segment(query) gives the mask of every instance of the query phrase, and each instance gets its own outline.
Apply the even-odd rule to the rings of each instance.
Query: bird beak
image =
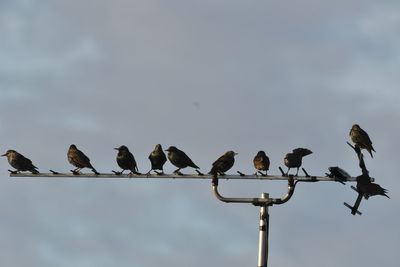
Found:
[[[114,148],[114,150],[119,150],[119,148]]]
[[[164,150],[168,152],[169,152],[169,149]]]
[[[7,153],[6,153],[0,156],[4,157],[2,156],[7,156]]]
[[[238,153],[234,153],[234,155],[238,155]]]

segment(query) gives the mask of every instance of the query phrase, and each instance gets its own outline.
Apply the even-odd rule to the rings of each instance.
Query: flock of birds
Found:
[[[188,167],[199,169],[199,168],[186,153],[174,146],[171,146],[165,150],[168,154],[166,156],[160,144],[157,144],[148,157],[151,163],[151,169],[147,174],[153,171],[160,176],[164,174],[164,165],[168,159],[177,168],[173,173],[182,176],[181,169]],[[9,163],[16,170],[11,172],[15,174],[24,171],[28,171],[34,174],[39,174],[38,168],[33,164],[31,160],[14,150],[9,150],[1,156],[6,156]],[[68,148],[67,157],[69,163],[76,167],[71,173],[79,175],[82,168],[88,168],[98,175],[99,173],[93,166],[87,156],[73,144]],[[118,151],[116,158],[117,163],[122,170],[121,172],[115,172],[118,176],[126,170],[130,171],[130,175],[140,174],[134,156],[129,150],[127,146],[123,145],[114,149]],[[352,142],[361,149],[366,149],[373,158],[372,151],[375,152],[368,134],[355,123],[350,130],[350,135]],[[222,176],[234,165],[236,152],[228,151],[213,163],[209,174]],[[284,164],[288,169],[286,173],[287,176],[291,168],[297,168],[296,177],[302,164],[302,158],[312,153],[312,151],[306,148],[297,148],[284,156]],[[266,176],[269,169],[270,163],[269,158],[264,151],[259,151],[254,158],[253,163],[256,170],[256,175]]]

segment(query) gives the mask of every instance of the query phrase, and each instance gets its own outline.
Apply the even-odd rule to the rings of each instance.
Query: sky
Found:
[[[278,174],[285,154],[297,147],[307,147],[314,152],[303,160],[303,165],[311,175],[324,175],[329,166],[340,166],[353,176],[361,175],[356,156],[346,143],[351,125],[357,123],[369,133],[377,152],[372,160],[366,153],[366,163],[371,175],[383,187],[389,190],[390,199],[377,196],[361,203],[362,216],[352,216],[342,202],[354,203],[356,194],[349,185],[327,182],[299,184],[292,199],[285,205],[270,207],[270,245],[269,262],[271,266],[335,266],[398,267],[398,248],[400,244],[400,214],[399,179],[396,174],[400,111],[400,75],[400,1],[318,1],[160,0],[114,1],[0,0],[0,151],[14,149],[31,159],[42,173],[51,169],[67,173],[71,168],[66,158],[67,147],[73,143],[88,155],[99,173],[117,169],[114,147],[124,144],[132,151],[142,172],[151,168],[147,156],[158,142],[165,147],[174,145],[185,151],[204,172],[209,171],[212,162],[229,149],[238,152],[235,165],[229,173],[253,172],[252,159],[258,150],[265,150],[271,161],[270,174]],[[0,160],[0,266],[60,267],[193,266],[257,266],[259,209],[251,205],[221,203],[212,195],[210,181],[123,179],[78,179],[10,178],[6,158]],[[226,196],[257,197],[264,191],[277,198],[286,193],[286,183],[281,181],[220,181],[221,192]],[[175,168],[168,161],[165,171],[171,173]]]

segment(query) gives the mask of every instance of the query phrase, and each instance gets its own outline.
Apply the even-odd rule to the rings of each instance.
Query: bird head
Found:
[[[266,153],[263,151],[258,151],[257,155],[255,156],[266,156]]]
[[[77,149],[77,148],[75,144],[71,144],[69,148],[70,149],[78,150]]]
[[[360,128],[361,127],[357,124],[354,124],[351,129],[354,130],[359,130]]]
[[[233,156],[238,155],[238,153],[236,153],[233,151],[228,151],[224,154],[231,157],[235,157]]]
[[[162,151],[162,147],[161,144],[158,144],[156,145],[154,150],[157,151]]]
[[[169,148],[164,151],[170,152],[174,152],[178,150],[175,146],[170,146]]]
[[[124,145],[119,146],[121,147],[115,148],[114,147],[115,150],[122,151],[129,151],[129,149]]]
[[[11,155],[16,153],[16,151],[14,150],[6,150],[8,151],[4,154],[0,156],[7,156],[7,157]]]

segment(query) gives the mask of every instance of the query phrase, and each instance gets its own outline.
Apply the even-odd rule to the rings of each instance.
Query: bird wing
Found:
[[[188,166],[198,169],[199,167],[187,156],[185,152],[178,150],[180,151],[177,151],[180,155],[179,159],[180,158],[181,158],[183,163],[184,161]]]
[[[78,150],[76,150],[75,155],[75,157],[73,157],[73,161],[80,165],[91,168],[93,168],[90,162],[90,160],[82,151]]]

